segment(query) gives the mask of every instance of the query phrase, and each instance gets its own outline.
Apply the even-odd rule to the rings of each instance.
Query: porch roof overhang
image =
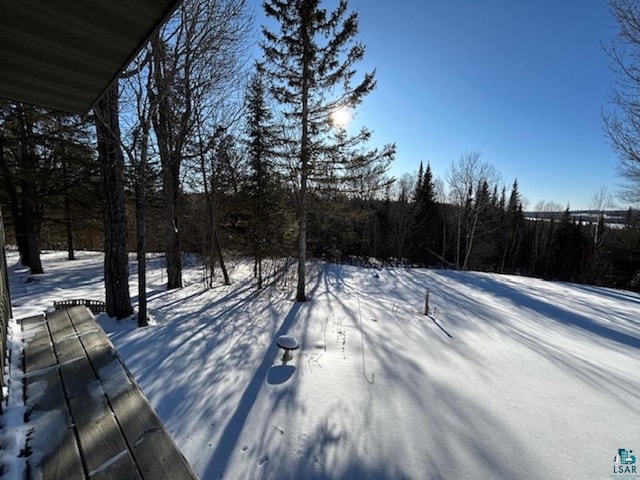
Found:
[[[0,97],[72,113],[87,113],[95,103],[152,36],[183,0],[0,0]]]

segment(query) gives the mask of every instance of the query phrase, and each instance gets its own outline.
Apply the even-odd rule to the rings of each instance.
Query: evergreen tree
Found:
[[[347,0],[340,0],[335,10],[330,12],[320,6],[320,0],[298,0],[293,2],[282,0],[266,0],[263,4],[266,15],[279,24],[279,32],[263,27],[264,40],[261,44],[265,58],[264,69],[273,97],[282,107],[285,118],[289,120],[287,136],[289,140],[288,155],[296,177],[296,196],[298,224],[298,277],[296,293],[296,301],[306,301],[305,277],[306,273],[307,222],[310,188],[327,180],[334,182],[347,174],[349,157],[345,152],[371,136],[364,128],[357,136],[335,135],[331,138],[331,118],[336,112],[357,106],[375,86],[374,72],[367,73],[354,86],[355,66],[364,56],[364,46],[354,40],[357,33],[358,21],[356,12],[347,13]],[[387,147],[384,153],[387,158],[393,155],[392,147]],[[366,156],[357,156],[359,161],[366,160]]]
[[[384,261],[388,261],[393,255],[394,250],[392,245],[393,231],[392,204],[390,196],[391,184],[385,188],[384,199],[378,203],[376,211],[376,222],[378,226],[380,235],[379,244],[379,250],[378,257],[383,259]]]
[[[609,241],[607,245],[608,255],[613,272],[611,273],[609,278],[603,279],[602,284],[614,286],[620,288],[629,288],[635,291],[640,291],[640,219],[637,212],[630,207],[625,216],[625,225],[623,229],[612,229],[612,235],[608,237]],[[612,280],[615,284],[611,285]]]
[[[413,201],[416,205],[420,200],[422,189],[422,185],[424,174],[423,163],[421,160],[419,167],[417,175],[416,182],[413,194]]]
[[[254,274],[258,283],[258,288],[262,288],[263,280],[263,263],[264,257],[275,245],[276,232],[282,225],[275,225],[280,210],[279,206],[276,174],[273,163],[277,153],[278,139],[274,117],[267,101],[267,93],[259,67],[250,82],[245,100],[245,107],[247,111],[247,137],[250,171],[249,192],[253,202],[251,215],[254,234],[252,238],[254,258]]]
[[[582,281],[584,255],[588,243],[584,234],[581,222],[576,222],[572,217],[568,206],[558,223],[555,233],[550,240],[549,253],[545,275],[547,279],[577,282]]]
[[[412,230],[412,257],[413,261],[421,264],[426,264],[433,251],[437,248],[436,241],[439,236],[437,232],[435,193],[435,187],[430,164],[428,164],[425,170],[421,161],[413,197],[414,203],[413,209]]]
[[[466,240],[465,244],[466,248],[463,266],[463,270],[472,269],[486,269],[486,259],[492,255],[486,248],[488,244],[484,241],[487,235],[496,231],[491,228],[490,221],[492,214],[492,206],[493,202],[487,179],[480,181],[476,188],[475,198],[472,199],[473,195],[470,195],[469,200],[472,205],[469,211],[468,227],[466,230]],[[475,252],[473,258],[471,252]],[[493,240],[490,245],[494,245]]]
[[[515,271],[521,251],[521,247],[524,224],[524,215],[522,211],[522,204],[517,179],[514,180],[505,213],[505,242],[501,267],[501,271]]]
[[[0,151],[0,182],[3,200],[9,205],[9,225],[13,225],[21,260],[34,273],[42,273],[40,250],[48,232],[65,232],[69,252],[69,259],[73,259],[73,238],[74,226],[100,212],[91,206],[97,204],[93,193],[96,168],[93,158],[93,146],[89,137],[87,123],[76,116],[64,114],[15,102],[1,102],[0,107],[0,141],[4,146]]]

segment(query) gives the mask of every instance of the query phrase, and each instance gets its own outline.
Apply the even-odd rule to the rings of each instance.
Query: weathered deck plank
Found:
[[[145,478],[157,480],[167,480],[197,478],[191,467],[176,446],[163,425],[142,393],[137,387],[111,346],[104,341],[104,333],[97,326],[91,314],[85,309],[74,307],[68,310],[70,317],[76,328],[81,333],[80,338],[91,362],[101,381],[108,399],[119,422],[136,462]]]
[[[132,447],[133,454],[145,478],[163,480],[197,478],[184,456],[176,449],[164,426],[149,407],[147,402],[138,389],[124,391],[112,400],[113,408],[121,422],[126,436]]]
[[[72,418],[68,409],[48,329],[43,316],[26,319],[22,322],[23,330],[27,331],[24,352],[25,378],[24,376],[26,418],[33,428],[29,434],[29,445],[32,450],[39,453],[39,457],[32,456],[29,460],[30,473],[33,478],[42,478],[50,480],[80,480],[85,478],[82,462],[75,435]]]
[[[25,403],[28,408],[28,422],[34,428],[27,441],[34,453],[29,459],[30,477],[56,480],[69,479],[137,479],[152,480],[197,479],[197,477],[142,393],[115,351],[111,342],[88,309],[81,306],[48,313],[47,318],[35,317],[23,320],[25,335]]]
[[[67,407],[60,380],[53,375],[31,376],[27,381],[26,388],[27,398],[33,399],[26,402],[29,422],[33,427],[29,443],[32,450],[42,456],[29,458],[29,463],[33,478],[43,478],[49,480],[58,480],[81,479],[85,478],[80,454],[73,427],[73,423]]]
[[[118,425],[108,405],[100,384],[94,374],[89,362],[85,357],[70,364],[61,366],[61,375],[67,392],[69,406],[75,422],[79,438],[80,447],[90,476],[97,472],[113,475],[109,478],[128,479],[139,479],[135,464],[129,453]]]
[[[22,320],[21,324],[27,348],[24,349],[24,368],[26,373],[37,371],[58,364],[55,356],[51,340],[46,324],[44,316],[41,315],[32,317]]]
[[[80,447],[89,474],[92,478],[97,474],[106,474],[106,478],[133,479],[141,478],[132,459],[119,427],[109,406],[101,385],[95,373],[67,311],[59,310],[49,316],[56,355],[61,363],[60,372],[71,412],[77,429]]]

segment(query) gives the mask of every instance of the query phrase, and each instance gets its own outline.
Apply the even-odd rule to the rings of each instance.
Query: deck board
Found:
[[[93,476],[98,473],[107,475],[111,478],[134,479],[141,478],[137,473],[135,463],[131,457],[119,427],[108,404],[105,394],[90,362],[67,310],[58,310],[48,316],[57,358],[61,362],[60,371],[68,402],[78,433],[80,447],[89,475]]]
[[[24,377],[26,417],[32,428],[28,438],[31,449],[42,453],[42,457],[29,462],[32,477],[53,480],[80,480],[86,478],[73,426],[73,420],[69,411],[48,329],[43,316],[26,319],[22,326],[27,332],[24,351],[25,373]],[[56,432],[49,431],[52,426],[56,426]],[[54,443],[52,434],[58,437]]]
[[[49,332],[47,328],[44,316],[41,315],[24,319],[21,323],[26,345],[24,351],[24,365],[26,373],[37,371],[57,364]]]
[[[142,393],[128,374],[114,350],[102,340],[102,336],[91,316],[74,307],[68,311],[76,328],[81,333],[80,339],[95,370],[98,374],[110,403],[119,422],[137,464],[145,477],[160,480],[169,480],[187,478],[193,478],[194,473],[183,455],[177,450],[165,428]]]
[[[29,423],[34,426],[30,438],[30,444],[34,451],[43,452],[43,458],[38,460],[38,465],[32,465],[32,469],[40,472],[34,472],[34,478],[38,478],[40,473],[45,479],[56,480],[79,479],[85,478],[80,454],[73,427],[73,421],[67,406],[63,389],[58,375],[55,371],[54,374],[32,375],[26,378],[25,388],[27,399],[26,404]],[[52,434],[58,436],[55,442],[55,450],[52,445],[53,441]],[[54,424],[56,428],[56,432],[49,431]]]
[[[135,464],[129,453],[119,427],[107,402],[101,386],[94,374],[93,369],[86,357],[72,363],[61,366],[61,376],[67,392],[69,406],[77,428],[81,450],[89,472],[103,471],[114,476],[110,478],[140,478],[137,474]]]
[[[46,458],[29,458],[29,465],[36,478],[41,475],[44,479],[154,479],[198,479],[195,474],[129,373],[107,336],[86,307],[72,307],[48,313],[46,319],[33,317],[24,321],[25,337],[25,402],[31,415],[34,430],[29,441],[34,450],[50,443]],[[51,419],[55,419],[56,433],[55,438],[51,437]]]

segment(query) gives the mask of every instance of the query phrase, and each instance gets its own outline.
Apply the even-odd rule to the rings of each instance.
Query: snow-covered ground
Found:
[[[165,292],[161,259],[152,259],[148,276],[149,306],[156,325],[137,330],[134,320],[117,321],[102,315],[98,319],[192,466],[203,479],[377,478],[453,479],[611,479],[622,465],[613,462],[620,448],[640,453],[640,296],[628,292],[512,276],[423,269],[386,268],[378,270],[331,264],[314,264],[308,285],[309,301],[302,304],[292,301],[292,285],[258,292],[251,277],[250,262],[232,266],[233,285],[204,289],[197,265],[185,269],[186,288]],[[63,252],[43,254],[44,273],[27,282],[27,272],[9,255],[13,317],[25,317],[52,307],[53,300],[76,298],[103,299],[102,254],[79,251],[77,260],[68,263]],[[275,340],[281,334],[295,335],[301,346],[284,366]],[[427,288],[433,317],[422,315]],[[136,277],[132,274],[131,293],[135,302]],[[12,342],[19,342],[18,328],[14,328]]]

